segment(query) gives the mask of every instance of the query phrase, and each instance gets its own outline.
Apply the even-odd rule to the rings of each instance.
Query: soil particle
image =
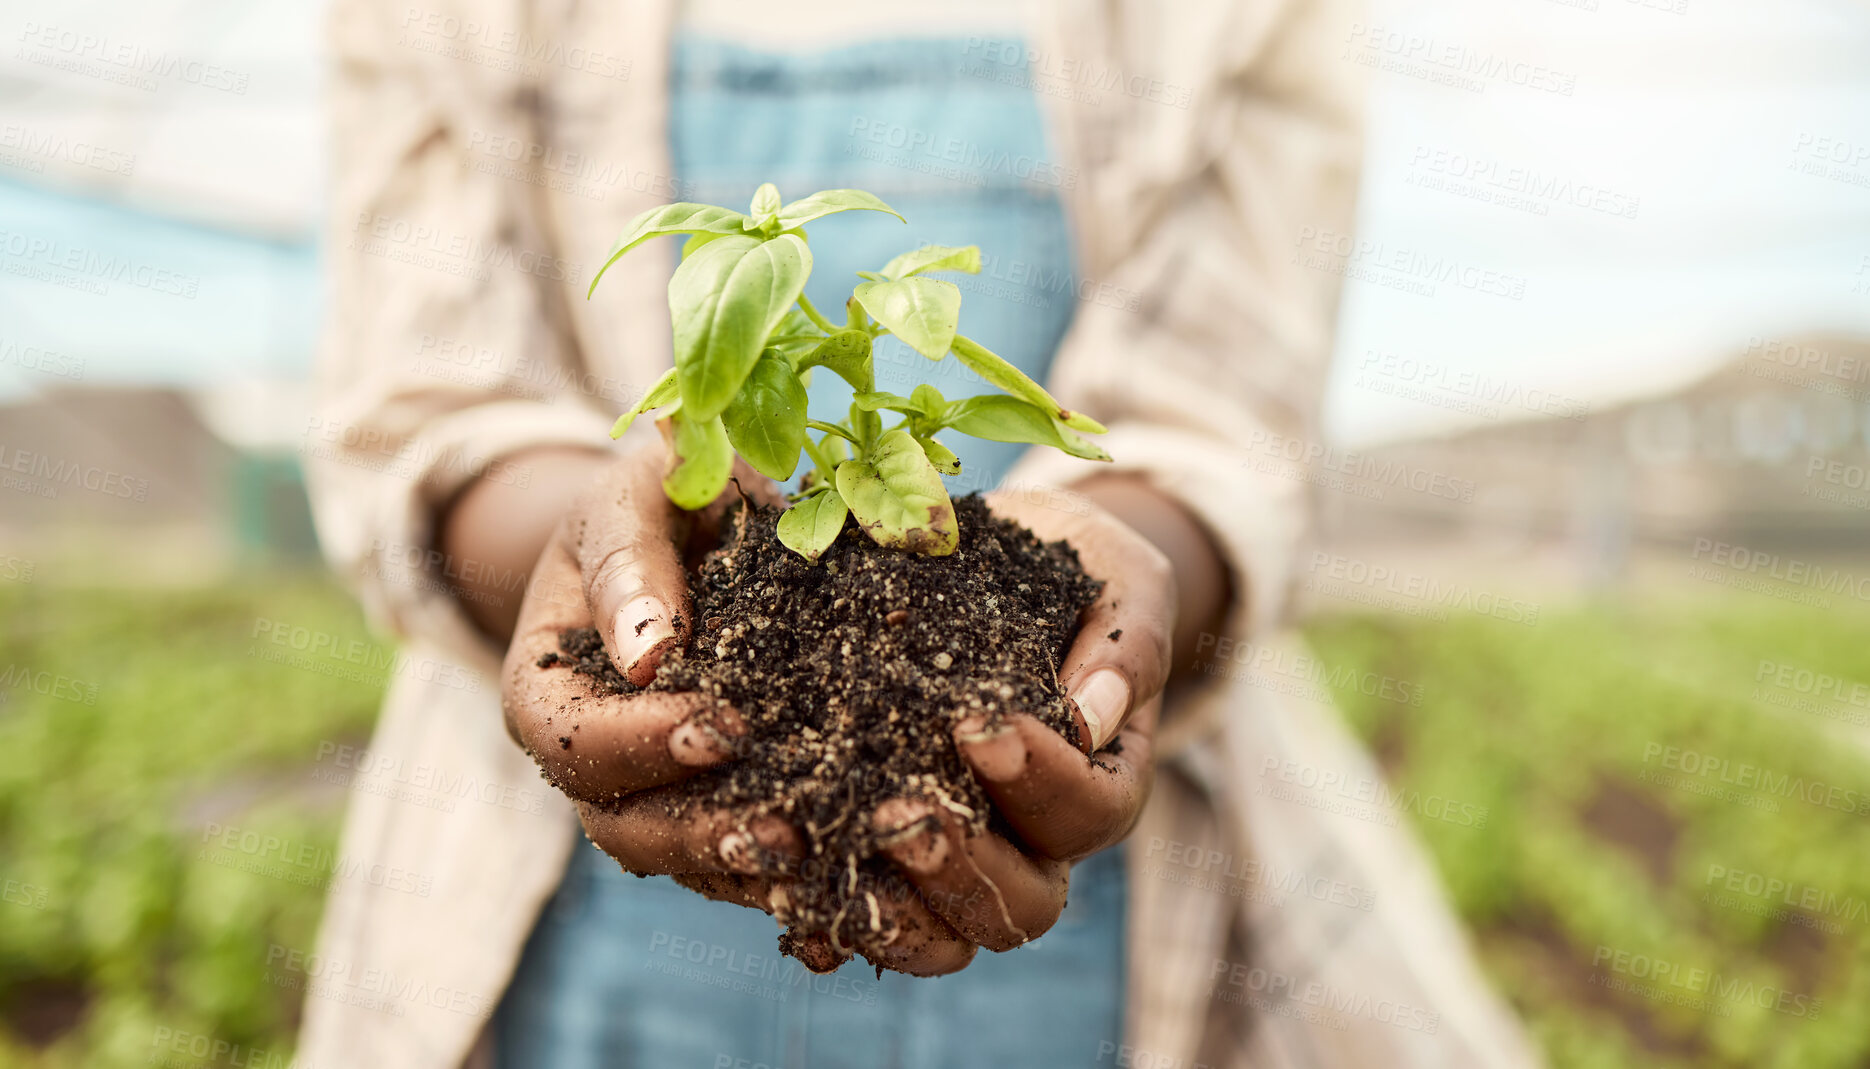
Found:
[[[1110,641],[1114,642],[1119,640],[1123,634],[1123,630],[1119,628],[1108,633],[1106,637]]]
[[[990,728],[1014,713],[1030,713],[1078,746],[1078,731],[1058,682],[1058,667],[1075,634],[1080,613],[1096,599],[1103,584],[1083,574],[1075,551],[1063,542],[1045,543],[1016,523],[994,517],[976,495],[955,502],[961,544],[950,557],[934,558],[880,548],[849,527],[815,567],[783,547],[773,533],[779,510],[735,504],[722,524],[723,542],[690,578],[693,609],[704,624],[664,660],[649,690],[709,692],[734,704],[748,730],[733,746],[741,759],[666,791],[676,814],[701,806],[731,808],[748,819],[778,813],[799,829],[806,845],[804,858],[760,857],[762,872],[789,875],[787,930],[779,946],[814,969],[834,968],[850,955],[883,945],[873,901],[902,893],[903,879],[881,852],[883,835],[871,825],[876,807],[893,796],[921,800],[958,819],[972,833],[984,832],[998,817],[951,740],[952,728],[965,717],[982,716]],[[561,651],[540,657],[539,667],[565,666],[612,694],[638,691],[612,666],[594,629],[575,629],[560,635]]]

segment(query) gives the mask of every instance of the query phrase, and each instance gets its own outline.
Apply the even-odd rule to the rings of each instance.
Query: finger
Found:
[[[1107,537],[1088,538],[1079,550],[1086,572],[1106,580],[1098,599],[1081,614],[1080,629],[1061,666],[1060,683],[1089,728],[1093,753],[1118,736],[1133,715],[1161,692],[1169,677],[1175,605],[1170,564],[1156,548],[1125,526],[1111,520]],[[1140,726],[1153,734],[1154,719]]]
[[[968,834],[955,816],[918,800],[892,799],[879,806],[872,824],[886,836],[884,852],[901,866],[931,910],[964,938],[994,951],[1004,951],[1038,938],[1054,924],[1065,905],[1069,866],[1063,862],[1028,857],[1004,839],[994,834]]]
[[[1063,861],[1076,861],[1121,840],[1132,829],[1148,796],[1153,774],[1153,731],[1161,700],[1159,696],[1146,701],[1120,733],[1116,744],[1088,758],[1057,732],[1030,715],[1014,716],[990,729],[980,717],[965,718],[954,730],[957,747],[996,807],[1031,853]]]
[[[685,641],[690,628],[687,580],[679,552],[688,534],[689,518],[666,497],[661,485],[664,451],[645,445],[609,469],[574,513],[579,521],[560,530],[572,558],[579,561],[581,580],[592,619],[614,664],[634,684],[645,687],[652,679],[664,653]]]
[[[1089,730],[1089,750],[1096,751],[1118,736],[1129,718],[1162,689],[1170,675],[1170,647],[1176,608],[1172,564],[1156,546],[1132,528],[1103,512],[1062,514],[1014,494],[995,493],[988,498],[994,511],[1021,521],[1045,538],[1064,538],[1077,551],[1084,572],[1105,582],[1098,599],[1080,615],[1080,629],[1061,666],[1060,681]]]
[[[566,580],[576,590],[577,569],[564,545],[556,538],[538,562],[502,671],[502,705],[509,733],[539,764],[550,782],[575,799],[599,800],[670,783],[731,758],[735,739],[745,733],[738,713],[720,700],[697,693],[643,693],[626,695],[609,692],[564,665],[540,666],[548,654],[557,655],[561,631],[591,625],[581,597],[563,599],[542,595],[539,591],[563,589]]]
[[[914,884],[900,877],[882,881],[874,892],[879,916],[880,942],[864,946],[865,959],[882,968],[922,977],[944,975],[959,971],[972,962],[979,945],[966,938],[931,910]]]
[[[772,877],[734,873],[676,873],[671,876],[675,882],[710,899],[748,907],[770,914],[774,914],[775,892],[778,882]]]
[[[753,875],[785,870],[803,853],[803,842],[796,829],[783,819],[755,810],[735,810],[698,806],[687,812],[670,812],[673,796],[667,791],[649,791],[625,797],[621,803],[605,806],[579,802],[580,817],[588,838],[632,873],[642,875],[686,873],[735,873]]]

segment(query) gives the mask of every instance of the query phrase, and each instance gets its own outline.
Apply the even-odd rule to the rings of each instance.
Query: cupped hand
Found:
[[[1080,615],[1080,631],[1064,659],[1059,680],[1087,728],[1089,756],[1031,715],[1017,715],[991,728],[978,718],[961,721],[954,735],[961,753],[1014,836],[967,834],[959,814],[919,800],[895,799],[878,808],[876,828],[900,836],[887,852],[902,867],[930,910],[960,939],[995,950],[1009,949],[1039,936],[1056,921],[1065,904],[1070,864],[1119,841],[1132,829],[1146,800],[1153,775],[1153,739],[1170,670],[1170,648],[1177,598],[1170,561],[1142,535],[1080,495],[1059,495],[1040,501],[1002,492],[987,498],[995,513],[1016,520],[1046,540],[1065,539],[1076,549],[1086,573],[1105,582],[1099,598]]]
[[[645,874],[719,874],[748,866],[761,848],[782,853],[798,850],[798,835],[786,822],[753,814],[702,807],[673,817],[666,806],[672,786],[731,757],[745,726],[731,705],[700,693],[646,692],[625,695],[606,692],[562,667],[540,668],[541,658],[559,651],[562,630],[595,628],[612,663],[633,683],[646,686],[653,678],[664,654],[686,641],[692,627],[685,562],[712,544],[722,506],[737,491],[732,483],[720,503],[697,513],[685,513],[669,502],[660,484],[667,455],[660,443],[645,443],[606,467],[560,522],[534,569],[502,670],[502,705],[509,733],[538,762],[549,781],[578,803],[588,835],[631,872]],[[771,482],[743,467],[735,473],[740,492],[777,502]]]
[[[567,628],[594,628],[618,671],[638,686],[651,682],[664,654],[687,641],[693,623],[685,569],[714,543],[723,504],[737,492],[777,502],[772,483],[743,466],[722,501],[696,514],[670,504],[660,485],[666,455],[660,444],[649,442],[607,467],[560,524],[535,568],[502,672],[503,707],[509,732],[538,762],[551,782],[576,801],[587,836],[634,874],[665,874],[711,898],[747,905],[787,920],[787,894],[804,849],[798,830],[783,820],[749,810],[670,806],[683,779],[732,759],[744,726],[733,707],[707,695],[680,692],[606,693],[562,668],[539,668]],[[960,750],[1016,837],[969,835],[955,813],[916,800],[892,799],[873,816],[902,877],[865,881],[887,940],[865,953],[877,965],[917,975],[937,975],[965,968],[980,946],[1003,951],[1039,936],[1056,921],[1065,904],[1070,863],[1119,840],[1134,823],[1150,786],[1152,739],[1167,671],[1175,597],[1166,560],[1142,536],[1081,498],[1068,510],[996,494],[990,505],[1047,539],[1065,538],[1077,549],[1086,572],[1106,582],[1098,601],[1086,610],[1059,678],[1084,720],[1091,758],[1032,716],[1016,716],[993,729],[965,720],[955,734]],[[839,955],[827,950],[819,965],[835,964]]]

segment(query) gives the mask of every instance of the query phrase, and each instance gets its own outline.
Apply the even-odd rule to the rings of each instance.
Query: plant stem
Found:
[[[818,484],[835,486],[835,465],[821,444],[813,441],[807,436],[804,442],[804,447],[813,464]]]
[[[798,306],[813,323],[828,334],[836,333],[840,329],[833,324],[820,313],[805,295],[801,293],[798,298]]]
[[[808,419],[807,424],[809,428],[840,437],[854,444],[862,444],[856,436],[850,431],[841,426],[816,419]]]

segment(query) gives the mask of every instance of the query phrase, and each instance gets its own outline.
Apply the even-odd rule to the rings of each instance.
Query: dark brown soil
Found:
[[[803,862],[772,866],[797,880],[788,887],[791,926],[780,947],[820,969],[875,944],[873,914],[863,897],[863,886],[899,886],[870,819],[878,805],[892,796],[923,800],[958,816],[976,834],[990,827],[992,808],[950,738],[955,723],[978,714],[991,725],[1011,713],[1030,713],[1082,748],[1078,723],[1058,684],[1058,667],[1076,632],[1081,611],[1095,600],[1103,584],[1083,574],[1076,553],[1064,542],[1045,543],[1016,523],[995,518],[976,495],[955,502],[961,545],[951,557],[933,558],[879,548],[850,526],[818,564],[810,565],[778,543],[774,531],[778,509],[736,505],[723,526],[723,546],[708,555],[690,585],[697,625],[686,648],[666,658],[650,690],[708,691],[734,704],[748,724],[740,759],[685,783],[676,808],[707,804],[781,815],[802,832],[808,853]],[[541,658],[541,667],[564,663],[605,690],[635,691],[608,661],[594,630],[561,634],[562,653]]]

